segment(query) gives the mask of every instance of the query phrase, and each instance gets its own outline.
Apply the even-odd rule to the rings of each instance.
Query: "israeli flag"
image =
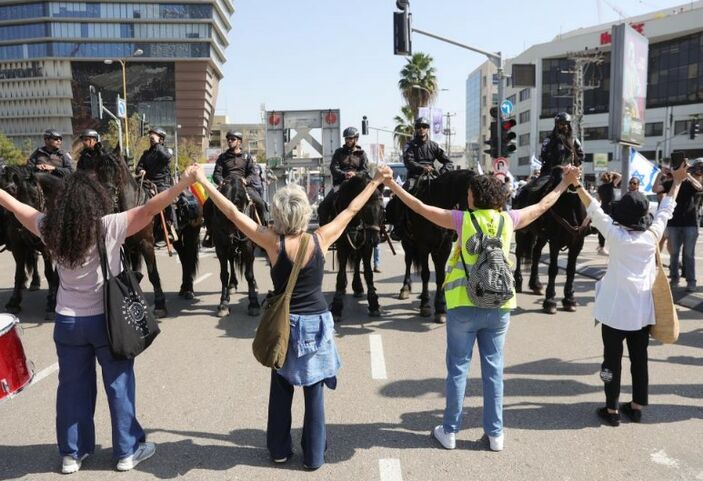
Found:
[[[532,155],[531,160],[531,169],[532,171],[536,170],[540,170],[542,166],[542,162],[538,159],[537,159],[535,155]]]
[[[639,191],[645,194],[653,194],[652,190],[655,179],[660,170],[657,166],[637,151],[634,149],[630,149],[630,161],[629,168],[630,176],[638,178],[640,182]]]

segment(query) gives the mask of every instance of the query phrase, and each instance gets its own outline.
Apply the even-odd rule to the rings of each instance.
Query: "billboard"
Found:
[[[648,39],[626,24],[612,26],[612,40],[610,94],[609,123],[610,139],[614,142],[638,146],[644,142],[644,133],[648,64]]]
[[[443,126],[444,128],[443,122],[444,118],[442,109],[430,107],[422,107],[418,109],[419,117],[425,117],[430,120],[431,124],[430,133],[430,139],[436,142],[441,143],[444,139]]]

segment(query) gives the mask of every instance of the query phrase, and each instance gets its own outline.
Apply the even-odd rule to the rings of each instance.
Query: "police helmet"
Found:
[[[429,128],[431,124],[430,123],[430,122],[426,117],[422,116],[417,118],[416,119],[414,124],[415,128],[424,127],[422,126]]]
[[[359,136],[359,130],[354,127],[347,127],[343,132],[343,136],[345,139],[348,138],[358,138]]]
[[[703,172],[703,157],[699,157],[697,158],[692,160],[689,170],[693,172]]]
[[[159,136],[162,141],[165,140],[166,136],[166,132],[161,128],[160,128],[156,127],[158,128],[153,128],[148,131],[149,135],[153,133]]]
[[[571,122],[571,115],[566,112],[560,112],[554,117],[555,124],[562,123],[566,123],[570,124]]]
[[[54,129],[49,129],[45,130],[43,135],[44,139],[51,138],[55,138],[62,139],[62,135],[58,130]]]
[[[80,135],[80,139],[82,140],[86,138],[93,138],[97,140],[98,142],[100,139],[100,137],[97,131],[93,129],[86,129],[82,131]]]
[[[231,130],[227,132],[226,137],[228,140],[231,139],[239,139],[241,142],[243,139],[243,135],[241,132],[237,131],[231,131]]]

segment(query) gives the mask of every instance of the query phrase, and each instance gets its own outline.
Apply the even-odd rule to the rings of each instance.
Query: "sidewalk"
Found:
[[[583,249],[579,256],[579,260],[576,270],[578,274],[597,280],[603,276],[607,267],[608,257],[596,254],[597,242],[597,236],[587,236]],[[703,313],[703,288],[700,284],[695,292],[691,293],[685,292],[685,281],[683,278],[681,283],[682,287],[674,288],[673,293],[674,301],[680,305]],[[703,273],[703,257],[701,257],[701,248],[703,248],[703,243],[699,241],[697,246],[695,262],[697,278],[701,280]],[[567,261],[566,256],[559,256],[558,264],[560,269],[565,270]],[[662,252],[662,258],[665,268],[668,274],[669,256],[667,252]],[[548,254],[543,254],[540,261],[545,264],[549,264],[549,258]]]

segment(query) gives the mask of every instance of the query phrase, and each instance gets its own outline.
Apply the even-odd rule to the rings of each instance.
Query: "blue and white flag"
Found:
[[[542,166],[542,162],[538,159],[537,159],[535,155],[531,155],[531,162],[530,167],[532,171],[539,170],[540,170]]]
[[[638,178],[640,182],[639,191],[648,194],[653,194],[652,188],[657,175],[660,169],[641,154],[634,149],[630,149],[630,163],[629,168],[630,176]]]

